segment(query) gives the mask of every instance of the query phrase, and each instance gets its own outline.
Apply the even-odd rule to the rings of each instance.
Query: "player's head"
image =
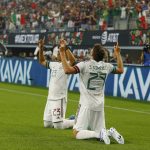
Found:
[[[105,52],[104,46],[103,48],[100,44],[95,44],[92,50],[92,56],[94,60],[98,62],[103,60],[104,58],[106,53]]]
[[[58,48],[54,48],[52,58],[52,60],[59,61],[61,61],[60,50],[59,51],[59,46],[56,47]],[[67,53],[66,56],[66,57],[68,61]]]
[[[55,46],[57,47],[54,47],[53,51],[53,55],[52,56],[53,60],[58,61],[62,60],[60,58],[59,50],[59,46]]]
[[[150,44],[145,44],[143,50],[145,52],[149,52],[150,54]]]

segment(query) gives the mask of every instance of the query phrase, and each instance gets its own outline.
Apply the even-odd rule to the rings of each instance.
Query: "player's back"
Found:
[[[78,66],[80,70],[80,85],[81,99],[82,103],[90,107],[94,107],[92,109],[100,108],[98,107],[103,103],[104,99],[104,91],[105,81],[108,74],[109,73],[112,71],[113,67],[114,66],[108,63],[102,62],[104,61],[97,62],[93,60],[89,60],[89,61],[79,63]],[[84,103],[83,101],[84,99]]]
[[[61,98],[66,97],[67,91],[67,76],[64,71],[62,65],[62,63],[58,62],[50,62],[49,67],[51,69],[51,73],[49,85],[49,96],[48,94],[49,99],[55,99],[53,100]]]

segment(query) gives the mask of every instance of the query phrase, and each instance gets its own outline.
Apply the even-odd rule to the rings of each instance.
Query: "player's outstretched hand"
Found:
[[[120,53],[120,48],[118,42],[117,43],[114,47],[114,51],[115,55],[116,55]]]
[[[41,49],[42,48],[44,47],[45,39],[45,38],[41,39],[38,41],[38,45]]]
[[[67,45],[65,40],[63,39],[61,39],[60,42],[60,51],[64,51],[66,47],[66,45]]]

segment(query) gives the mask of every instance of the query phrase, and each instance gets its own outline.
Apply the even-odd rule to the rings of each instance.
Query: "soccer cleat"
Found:
[[[109,143],[110,145],[110,140],[107,134],[107,132],[105,128],[103,128],[100,132],[100,141],[104,141],[104,143],[108,145]]]
[[[111,127],[108,131],[108,134],[112,137],[120,144],[124,144],[124,140],[123,136],[118,133],[116,129],[112,127],[112,129]]]

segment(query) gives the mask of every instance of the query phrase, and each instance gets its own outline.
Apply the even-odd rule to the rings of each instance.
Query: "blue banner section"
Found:
[[[115,74],[114,76],[113,74],[109,75],[106,82],[105,91],[106,95],[123,97],[128,98],[139,100],[141,100],[150,101],[150,67],[136,66],[126,66],[124,69],[124,73],[121,75]],[[47,69],[41,65],[39,63],[37,60],[29,59],[8,58],[7,58],[0,58],[0,82],[6,82],[20,84],[34,86],[41,86],[48,87],[50,76],[50,70]],[[68,89],[71,91],[79,91],[79,76],[80,75],[76,74],[74,75],[70,75],[68,81]]]
[[[124,68],[124,73],[120,75],[117,74],[113,75],[109,75],[107,80],[105,90],[107,95],[116,96],[127,98],[129,98],[139,100],[145,100],[150,101],[150,67],[149,67],[129,66]]]
[[[30,85],[45,86],[47,81],[46,77],[47,75],[47,71],[43,66],[39,64],[37,60],[28,59],[8,58],[1,58],[0,61],[0,80],[1,82],[5,82],[21,84]]]

